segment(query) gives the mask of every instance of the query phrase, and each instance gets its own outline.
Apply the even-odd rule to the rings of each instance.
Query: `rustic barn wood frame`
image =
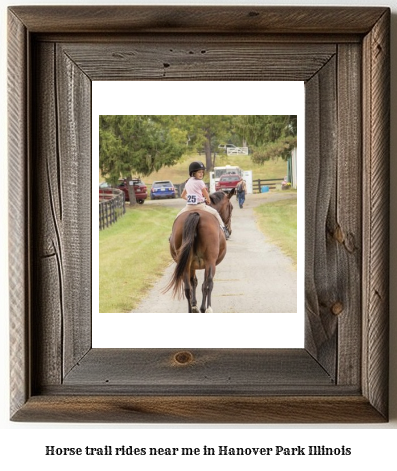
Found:
[[[98,6],[22,7],[9,7],[9,108],[11,347],[11,421],[217,423],[325,423],[382,422],[388,420],[388,215],[389,115],[389,8],[281,7],[158,7]],[[91,168],[91,82],[95,80],[304,80],[306,85],[306,320],[304,349],[193,349],[182,342],[173,349],[91,349],[91,201],[89,184]]]

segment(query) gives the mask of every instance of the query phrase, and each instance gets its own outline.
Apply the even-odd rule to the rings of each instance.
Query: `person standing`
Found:
[[[246,184],[245,180],[241,180],[239,184],[238,184],[236,188],[238,202],[241,210],[245,201],[246,188]]]

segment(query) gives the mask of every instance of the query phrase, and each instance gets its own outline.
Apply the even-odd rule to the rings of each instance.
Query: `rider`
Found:
[[[211,213],[217,218],[221,228],[224,232],[227,240],[230,236],[230,235],[221,217],[216,209],[210,206],[210,200],[207,188],[203,180],[205,168],[204,164],[202,162],[194,161],[189,166],[189,172],[190,178],[186,181],[184,189],[181,196],[182,198],[186,199],[187,203],[177,216],[186,211],[201,209]]]

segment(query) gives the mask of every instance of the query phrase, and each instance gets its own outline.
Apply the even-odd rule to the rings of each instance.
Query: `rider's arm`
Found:
[[[181,199],[182,198],[186,200],[187,198],[187,192],[185,187],[181,195]]]
[[[205,186],[202,190],[202,195],[203,195],[205,199],[207,204],[210,204],[210,200],[207,188]]]

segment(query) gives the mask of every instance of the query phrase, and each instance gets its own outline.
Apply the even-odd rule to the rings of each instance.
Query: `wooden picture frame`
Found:
[[[98,6],[20,7],[8,9],[9,61],[10,274],[11,412],[12,421],[67,422],[264,423],[371,423],[388,421],[388,305],[389,77],[389,8],[378,7],[173,7]],[[305,349],[193,349],[183,343],[173,349],[91,349],[91,185],[91,80],[304,80],[306,85],[306,164]]]

